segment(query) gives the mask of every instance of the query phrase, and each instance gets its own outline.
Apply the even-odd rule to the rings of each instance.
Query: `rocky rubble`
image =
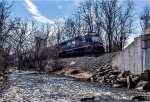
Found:
[[[64,63],[62,68],[58,70],[49,70],[53,68],[48,68],[48,69],[49,71],[46,72],[52,72],[55,74],[68,76],[73,77],[79,79],[83,79],[91,82],[98,83],[110,84],[113,87],[118,88],[122,88],[122,87],[130,89],[145,90],[150,90],[150,81],[145,81],[140,79],[142,79],[141,75],[135,75],[129,71],[126,71],[122,72],[115,68],[114,68],[109,64],[111,64],[111,60],[115,55],[116,57],[117,53],[111,53],[109,54],[105,54],[101,56],[97,57],[86,57],[68,58],[60,59],[60,61]],[[136,96],[135,98],[131,99],[132,100],[140,100],[146,99],[144,96],[144,98]],[[147,70],[145,71],[150,73],[150,70]],[[50,67],[51,65],[52,64],[47,65]],[[54,65],[58,65],[60,64],[56,64]],[[53,67],[56,68],[58,67]],[[61,63],[60,65],[62,65]]]
[[[87,80],[88,81],[99,83],[104,83],[109,84],[113,87],[118,88],[127,87],[128,89],[135,88],[139,90],[150,90],[150,82],[148,81],[143,81],[140,79],[140,75],[135,75],[133,74],[129,71],[120,72],[120,71],[114,68],[110,65],[108,65],[102,68],[97,69],[94,75]]]
[[[95,73],[96,74],[94,74],[86,81],[90,81],[96,83],[94,82],[99,83],[110,84],[112,87],[117,88],[121,88],[125,87],[129,89],[134,89],[139,90],[141,91],[146,90],[150,91],[150,81],[147,81],[141,80],[141,76],[139,75],[135,75],[133,74],[129,71],[120,72],[120,71],[114,68],[110,65],[108,65],[102,68],[97,69]],[[135,101],[150,101],[150,98],[146,96],[132,96],[131,95],[130,100]]]
[[[131,95],[130,100],[135,101],[150,101],[149,97],[145,96],[132,96]]]

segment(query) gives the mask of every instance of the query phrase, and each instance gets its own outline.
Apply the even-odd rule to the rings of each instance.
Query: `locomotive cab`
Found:
[[[104,48],[103,44],[100,40],[98,35],[94,34],[96,35],[89,35],[91,34],[87,35],[87,43],[89,43],[90,44],[89,49],[91,53],[104,53]]]

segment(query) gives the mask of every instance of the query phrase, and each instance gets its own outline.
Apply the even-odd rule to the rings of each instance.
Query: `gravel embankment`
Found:
[[[113,57],[115,57],[117,54],[117,52],[113,52],[115,53],[107,53],[98,57],[86,57],[88,56],[83,57],[69,58],[65,58],[61,59],[65,64],[65,68],[82,70],[85,71],[95,72],[95,70],[103,67],[106,65],[109,65]]]

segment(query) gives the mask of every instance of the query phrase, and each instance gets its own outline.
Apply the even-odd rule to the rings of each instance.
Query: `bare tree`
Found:
[[[93,26],[94,28],[93,19],[93,13],[92,8],[93,10],[93,6],[92,6],[93,4],[92,0],[88,0],[86,1],[81,3],[79,8],[80,8],[81,15],[84,22],[86,26],[86,32],[93,32]]]
[[[109,52],[120,50],[122,50],[124,46],[125,41],[127,40],[128,34],[130,34],[132,30],[132,13],[134,5],[134,3],[130,1],[126,1],[122,2],[122,3],[117,0],[102,0],[101,5],[101,10],[102,14],[101,16],[102,20],[101,21],[101,25],[104,31],[103,33],[107,34],[106,35],[106,41],[108,41],[108,44],[106,44],[109,48]]]
[[[13,27],[14,21],[10,20],[8,20],[11,12],[11,8],[13,4],[12,2],[10,5],[9,5],[7,1],[3,0],[0,2],[0,40],[1,44],[0,42],[1,46],[0,47],[3,48],[3,46],[9,34],[9,33]]]
[[[92,0],[82,1],[78,9],[75,13],[74,16],[67,19],[65,19],[65,23],[62,23],[57,21],[55,24],[54,30],[58,45],[63,39],[67,38],[68,39],[69,39],[79,35],[84,35],[91,32],[96,32],[99,36],[100,42],[102,42],[105,47],[107,52],[110,52],[123,50],[124,47],[126,43],[128,37],[131,32],[132,32],[133,16],[134,2],[133,2],[129,0],[125,1],[111,0],[100,0],[102,1],[97,0],[93,1]]]
[[[100,42],[103,42],[102,27],[101,26],[101,16],[102,14],[100,6],[100,1],[99,0],[95,0],[97,1],[93,2],[93,13],[94,27],[94,32],[96,32],[99,36]]]
[[[74,20],[76,31],[77,32],[75,32],[77,36],[81,35],[83,26],[82,25],[81,19],[82,21],[81,16],[81,15],[79,11],[77,10],[74,14]]]
[[[75,21],[74,22],[73,18],[67,18],[65,21],[64,28],[64,32],[67,38],[70,38],[68,39],[75,37],[76,36],[76,32]]]
[[[8,62],[7,64],[9,57],[8,59],[8,55],[10,55],[10,47],[8,43],[8,39],[10,36],[10,32],[13,28],[15,20],[14,18],[14,20],[10,20],[9,18],[11,13],[11,9],[13,5],[13,2],[9,4],[7,1],[3,0],[1,0],[0,3],[0,65],[2,70],[4,67],[4,71],[6,68],[6,64],[8,67]],[[8,50],[9,49],[9,52]]]
[[[53,32],[56,38],[56,43],[59,44],[61,42],[62,38],[62,34],[64,29],[63,28],[63,22],[59,20],[57,21],[55,21],[55,23],[53,27]]]
[[[12,31],[11,33],[12,35],[10,42],[11,41],[10,43],[13,47],[14,51],[17,53],[18,65],[19,70],[22,66],[23,60],[24,49],[28,43],[28,47],[29,45],[29,37],[30,39],[29,35],[30,37],[29,29],[29,25],[27,20],[24,20],[24,21],[19,18],[17,18],[15,25],[15,27]]]

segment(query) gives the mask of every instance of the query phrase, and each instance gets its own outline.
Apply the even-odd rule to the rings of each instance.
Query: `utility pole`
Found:
[[[150,26],[150,16],[142,16],[141,19],[143,22],[142,27],[144,34],[150,33],[150,28],[149,30]]]

